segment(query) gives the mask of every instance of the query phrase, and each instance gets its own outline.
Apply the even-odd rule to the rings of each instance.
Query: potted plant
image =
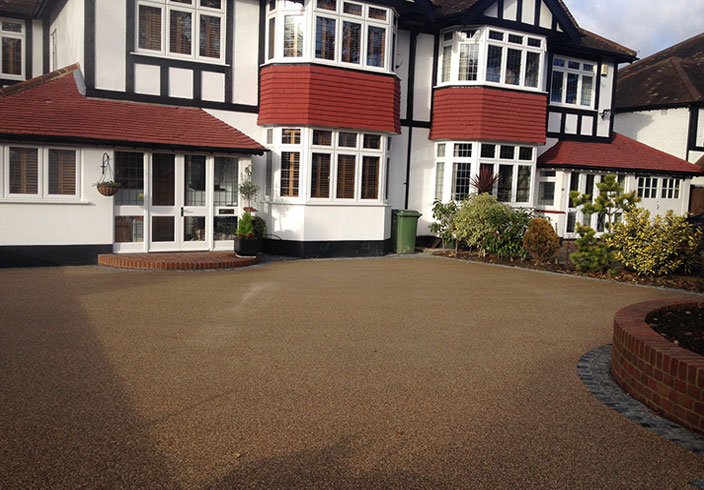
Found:
[[[244,208],[245,212],[257,212],[251,205],[252,201],[256,199],[260,189],[255,183],[254,185],[252,178],[253,174],[252,167],[249,166],[244,169],[245,179],[239,184],[238,189],[240,194],[247,204]]]
[[[120,182],[109,180],[104,181],[99,181],[94,184],[97,188],[100,193],[105,196],[112,196],[116,194],[121,186]]]
[[[244,215],[239,220],[237,230],[235,234],[235,252],[240,256],[252,256],[256,255],[261,251],[262,245],[262,238],[259,238],[255,232],[252,215],[249,211],[245,211]]]

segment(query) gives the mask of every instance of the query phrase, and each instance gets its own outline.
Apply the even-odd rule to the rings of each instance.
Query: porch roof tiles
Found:
[[[152,148],[227,152],[232,153],[263,153],[264,148],[254,140],[233,127],[200,109],[87,98],[81,91],[82,80],[78,64],[65,68],[28,81],[0,89],[0,139],[71,143],[97,143],[114,145],[142,146]]]
[[[538,167],[567,167],[588,168],[619,171],[638,171],[664,173],[688,174],[693,175],[703,173],[702,168],[681,159],[655,149],[618,133],[614,133],[613,141],[609,143],[596,143],[580,141],[560,141],[538,158]]]

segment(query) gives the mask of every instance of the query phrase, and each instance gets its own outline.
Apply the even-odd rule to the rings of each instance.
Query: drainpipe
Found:
[[[413,121],[414,99],[414,86],[416,58],[416,50],[418,30],[411,31],[409,55],[408,80],[407,89],[407,104],[406,119],[409,125],[408,143],[407,150],[406,174],[405,189],[405,200],[404,209],[408,209],[409,205],[410,179],[412,142],[413,136]]]

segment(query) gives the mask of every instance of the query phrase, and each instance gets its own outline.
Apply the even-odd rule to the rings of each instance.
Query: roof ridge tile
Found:
[[[80,69],[80,63],[75,63],[68,66],[40,76],[21,82],[0,89],[0,97],[15,94],[23,91],[63,77],[74,72],[75,71]]]

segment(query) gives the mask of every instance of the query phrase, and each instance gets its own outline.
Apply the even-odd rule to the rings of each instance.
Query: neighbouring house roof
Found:
[[[231,126],[200,109],[86,98],[81,89],[82,81],[79,65],[75,65],[17,84],[0,89],[0,138],[7,139],[73,143],[104,143],[115,145],[145,146],[151,148],[250,153],[262,154],[265,149],[257,142]]]
[[[652,173],[671,173],[695,175],[703,173],[702,168],[671,155],[655,149],[618,133],[614,133],[613,141],[609,143],[594,143],[579,141],[561,141],[548,150],[538,158],[538,167],[563,167],[621,171],[640,171]]]
[[[619,70],[615,104],[616,110],[687,104],[695,102],[704,102],[704,33],[703,33],[643,59]]]

